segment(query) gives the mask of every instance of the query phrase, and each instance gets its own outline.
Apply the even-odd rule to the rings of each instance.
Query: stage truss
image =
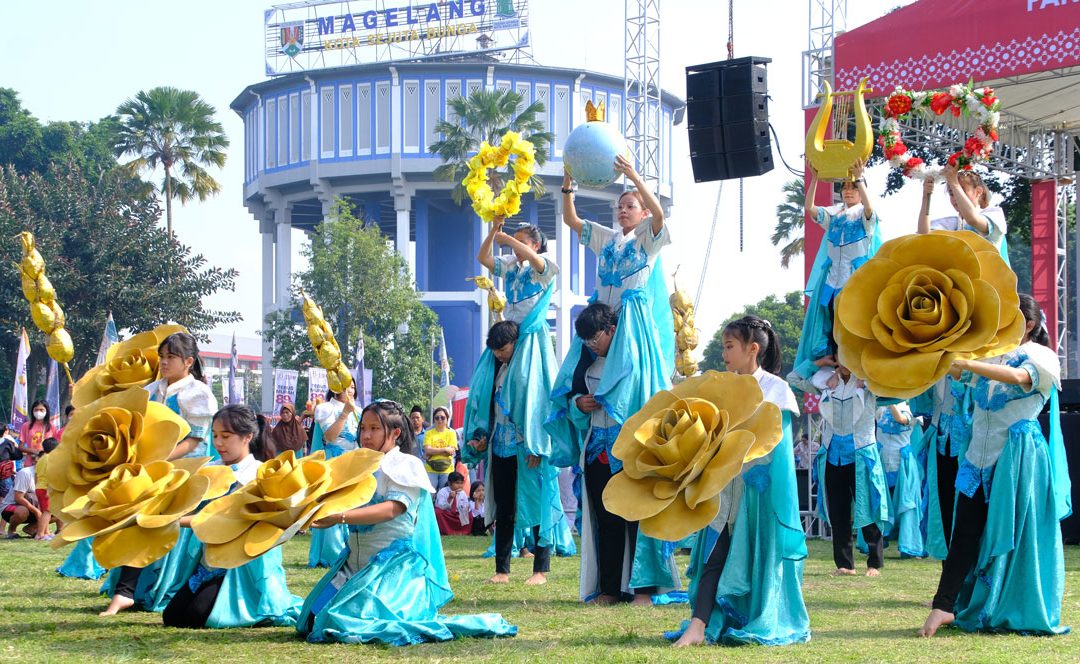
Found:
[[[625,133],[629,149],[636,162],[636,167],[642,178],[652,191],[658,191],[660,180],[660,135],[662,116],[660,77],[660,0],[625,0],[625,61],[624,65]]]

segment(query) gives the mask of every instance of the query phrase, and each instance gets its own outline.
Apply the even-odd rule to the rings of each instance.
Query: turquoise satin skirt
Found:
[[[107,570],[99,565],[93,556],[92,547],[93,538],[86,538],[77,542],[62,564],[56,570],[62,577],[96,580],[105,574]]]
[[[1047,444],[1036,422],[1024,421],[1011,427],[1009,439],[996,464],[989,493],[987,523],[980,542],[979,558],[974,571],[967,578],[957,600],[955,626],[968,631],[1013,632],[1032,634],[1060,634],[1068,632],[1069,628],[1060,624],[1064,582],[1063,542],[1056,511],[1050,459]]]
[[[338,525],[323,529],[312,529],[309,532],[310,537],[308,567],[330,567],[335,564],[345,549],[348,535],[348,527],[344,525]],[[325,445],[323,449],[328,459],[339,456],[344,453],[343,449],[336,445]]]
[[[516,635],[517,629],[498,614],[486,614],[447,616],[439,613],[439,609],[453,597],[450,589],[431,582],[429,564],[408,539],[395,542],[374,556],[367,564],[337,589],[331,582],[344,566],[347,555],[328,571],[305,600],[297,626],[298,632],[310,642],[377,643],[400,646],[426,642],[446,641],[463,637],[499,637]]]
[[[923,528],[924,516],[926,512],[924,493],[924,472],[918,458],[909,445],[901,450],[901,459],[895,484],[891,494],[892,529],[888,534],[890,538],[895,539],[901,554],[912,557],[923,557],[927,555]],[[936,493],[936,485],[932,488]]]
[[[276,547],[249,563],[227,571],[206,626],[212,628],[225,628],[259,626],[294,626],[298,617],[302,602],[301,598],[289,592],[283,567],[281,547]]]
[[[164,557],[142,569],[137,584],[134,598],[136,605],[147,611],[162,612],[180,587],[189,580],[194,573],[201,557],[202,546],[189,528],[181,528],[176,546]],[[101,593],[110,597],[114,595],[120,572],[119,568],[111,570],[101,589]]]
[[[857,530],[872,524],[876,524],[882,533],[888,532],[893,518],[889,511],[888,488],[877,445],[872,444],[855,450],[856,495],[853,512],[853,528]],[[825,467],[827,460],[827,448],[822,446],[819,450],[814,463],[815,480],[819,487],[824,487]],[[819,503],[819,514],[826,524],[830,525],[827,500],[823,489]]]

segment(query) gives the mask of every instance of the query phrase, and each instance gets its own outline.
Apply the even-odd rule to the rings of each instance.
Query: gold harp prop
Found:
[[[867,85],[867,79],[863,77],[855,91],[833,91],[828,81],[824,83],[823,101],[806,134],[806,156],[821,180],[851,180],[851,166],[858,160],[865,161],[871,154],[873,147],[873,133],[871,121],[865,105],[864,94],[874,92]],[[855,135],[853,141],[847,138],[851,117],[854,115]],[[826,134],[831,129],[831,138],[826,139]]]

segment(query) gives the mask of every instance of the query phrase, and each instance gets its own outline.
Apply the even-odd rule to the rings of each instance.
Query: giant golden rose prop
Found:
[[[376,487],[375,472],[383,455],[376,451],[360,448],[327,461],[322,450],[298,460],[291,450],[263,463],[259,468],[255,479],[240,489],[207,505],[192,521],[192,527],[199,540],[205,543],[205,558],[211,566],[228,569],[241,566],[284,542],[316,520],[363,505],[371,499]]]
[[[853,274],[837,298],[834,334],[839,350],[839,361],[866,382],[871,391],[880,396],[906,399],[919,395],[945,375],[954,359],[974,359],[998,355],[1018,347],[1023,335],[1025,322],[1019,307],[1016,276],[1005,264],[996,247],[974,233],[966,231],[936,231],[929,234],[904,236],[884,243],[876,255]]]
[[[167,461],[154,461],[145,465],[126,463],[114,467],[106,479],[98,483],[87,493],[75,499],[62,510],[67,522],[52,546],[56,547],[89,537],[95,537],[92,546],[95,559],[107,569],[122,566],[144,567],[161,558],[175,546],[179,535],[179,520],[198,506],[201,501],[223,495],[233,483],[232,471],[226,466],[201,468],[210,458],[180,459],[175,464]],[[212,469],[211,473],[199,472]]]
[[[782,439],[782,415],[778,406],[764,401],[760,386],[752,376],[709,371],[702,375],[688,378],[670,390],[660,391],[625,422],[613,448],[614,455],[623,461],[623,469],[610,480],[604,492],[604,504],[612,512],[628,520],[639,521],[642,532],[648,536],[669,541],[677,541],[703,528],[717,515],[720,505],[720,493],[741,471],[744,463],[767,455]]]
[[[122,342],[113,345],[108,350],[106,362],[89,370],[76,382],[72,395],[72,404],[77,408],[81,408],[101,397],[133,387],[143,387],[157,379],[159,358],[158,348],[163,340],[174,333],[188,331],[181,325],[161,325],[151,331],[140,333]]]
[[[131,388],[101,398],[87,406],[78,409],[65,429],[60,443],[51,454],[47,471],[50,496],[54,511],[62,511],[100,482],[110,477],[114,469],[124,464],[144,464],[167,459],[176,445],[190,430],[188,424],[165,405],[150,401],[148,392],[141,388]]]

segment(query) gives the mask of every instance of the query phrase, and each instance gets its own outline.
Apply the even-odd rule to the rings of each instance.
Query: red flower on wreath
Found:
[[[906,175],[912,170],[925,162],[922,159],[917,157],[910,157],[906,162],[904,166],[904,171]]]
[[[988,108],[992,108],[998,101],[997,97],[994,94],[994,90],[991,88],[985,88],[982,95],[981,102]]]
[[[961,157],[961,153],[958,152],[951,155],[948,159],[948,164],[951,166],[957,166],[959,158]]]
[[[983,147],[981,142],[973,136],[967,139],[963,149],[966,154],[971,155],[976,155],[983,152]]]
[[[886,159],[890,160],[894,157],[901,156],[907,152],[907,147],[903,142],[897,141],[893,145],[885,147],[884,154]]]
[[[912,101],[907,95],[899,94],[894,94],[887,100],[887,111],[890,116],[897,117],[906,114],[912,109]]]
[[[988,132],[987,132],[990,139],[995,142],[999,140],[998,132],[994,129],[990,128]]]
[[[942,115],[949,107],[953,103],[953,99],[947,92],[937,92],[931,97],[930,104],[931,110],[937,115]]]

